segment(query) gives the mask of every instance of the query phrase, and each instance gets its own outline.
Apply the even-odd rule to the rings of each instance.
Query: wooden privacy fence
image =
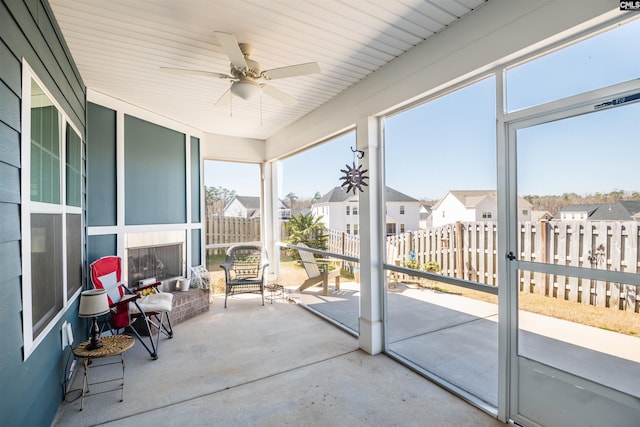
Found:
[[[207,218],[206,231],[206,246],[215,245],[219,245],[219,247],[207,250],[216,253],[225,253],[228,246],[232,244],[244,242],[258,242],[261,240],[260,227],[260,218],[252,218],[228,217],[210,214]],[[281,240],[286,240],[287,236],[284,227],[280,227],[281,231]]]
[[[518,236],[519,260],[633,273],[640,273],[640,222],[632,221],[622,222],[543,221],[536,223],[520,223]],[[398,262],[403,266],[411,252],[419,266],[434,260],[441,268],[441,274],[491,285],[497,287],[497,227],[495,222],[459,222],[454,224],[387,237],[387,254],[394,254],[395,260],[387,259],[388,263]],[[595,306],[616,308],[638,312],[640,304],[640,286],[628,284],[599,281],[568,276],[553,275],[521,270],[519,287],[522,292],[534,293]],[[356,236],[332,231],[329,236],[329,251],[359,257],[359,242]]]

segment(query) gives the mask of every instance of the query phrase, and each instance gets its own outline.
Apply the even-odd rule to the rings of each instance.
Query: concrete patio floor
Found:
[[[230,298],[227,310],[223,308],[223,298],[215,298],[210,311],[174,327],[175,338],[161,341],[158,360],[153,361],[139,343],[126,353],[126,378],[124,402],[119,402],[119,392],[110,392],[87,397],[81,412],[78,390],[81,386],[82,368],[78,370],[66,401],[61,404],[53,426],[117,425],[122,426],[288,426],[502,426],[500,422],[384,355],[371,356],[358,349],[357,339],[295,304],[279,301],[261,307],[258,296],[247,295]],[[119,365],[90,369],[91,381],[117,377]]]
[[[457,295],[414,286],[410,287],[401,284],[388,292],[388,331],[390,351],[474,396],[495,409],[498,403],[498,305]],[[634,396],[640,396],[640,338],[629,336],[533,313],[520,312],[520,354],[526,357],[594,381]],[[332,288],[328,296],[322,296],[320,287],[311,288],[302,293],[290,292],[291,297],[343,327],[356,331],[358,327],[359,283],[346,282],[338,292]]]

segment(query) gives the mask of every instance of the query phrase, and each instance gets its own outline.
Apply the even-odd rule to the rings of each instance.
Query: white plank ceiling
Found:
[[[265,139],[297,120],[429,37],[481,6],[486,0],[235,0],[50,0],[51,6],[87,87],[203,131],[216,134]],[[161,72],[160,67],[177,67],[224,73],[229,73],[229,60],[214,36],[214,31],[232,33],[240,43],[250,43],[253,47],[252,59],[259,62],[263,70],[314,61],[319,62],[322,73],[276,80],[269,83],[299,100],[295,106],[287,106],[265,95],[250,101],[233,98],[231,106],[215,106],[216,102],[229,87],[229,80],[207,77],[178,75]]]

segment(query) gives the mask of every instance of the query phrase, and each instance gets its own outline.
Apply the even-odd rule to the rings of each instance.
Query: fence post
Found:
[[[539,223],[540,237],[540,263],[548,263],[548,257],[549,259],[548,250],[549,239],[548,236],[548,220],[542,218]],[[538,273],[540,280],[536,280],[536,284],[539,282],[539,286],[537,285],[535,287],[535,292],[541,295],[551,295],[552,290],[549,289],[549,279],[548,274]],[[585,287],[583,284],[583,289]]]
[[[454,271],[455,277],[460,278],[464,278],[464,272],[463,249],[463,243],[462,224],[460,221],[456,221],[454,230],[455,236],[454,235],[455,240],[456,264]]]

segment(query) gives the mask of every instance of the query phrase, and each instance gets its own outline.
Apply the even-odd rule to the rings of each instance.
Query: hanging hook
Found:
[[[350,147],[352,152],[355,154],[358,159],[362,159],[364,156],[364,151],[359,150],[355,149],[352,147]]]

